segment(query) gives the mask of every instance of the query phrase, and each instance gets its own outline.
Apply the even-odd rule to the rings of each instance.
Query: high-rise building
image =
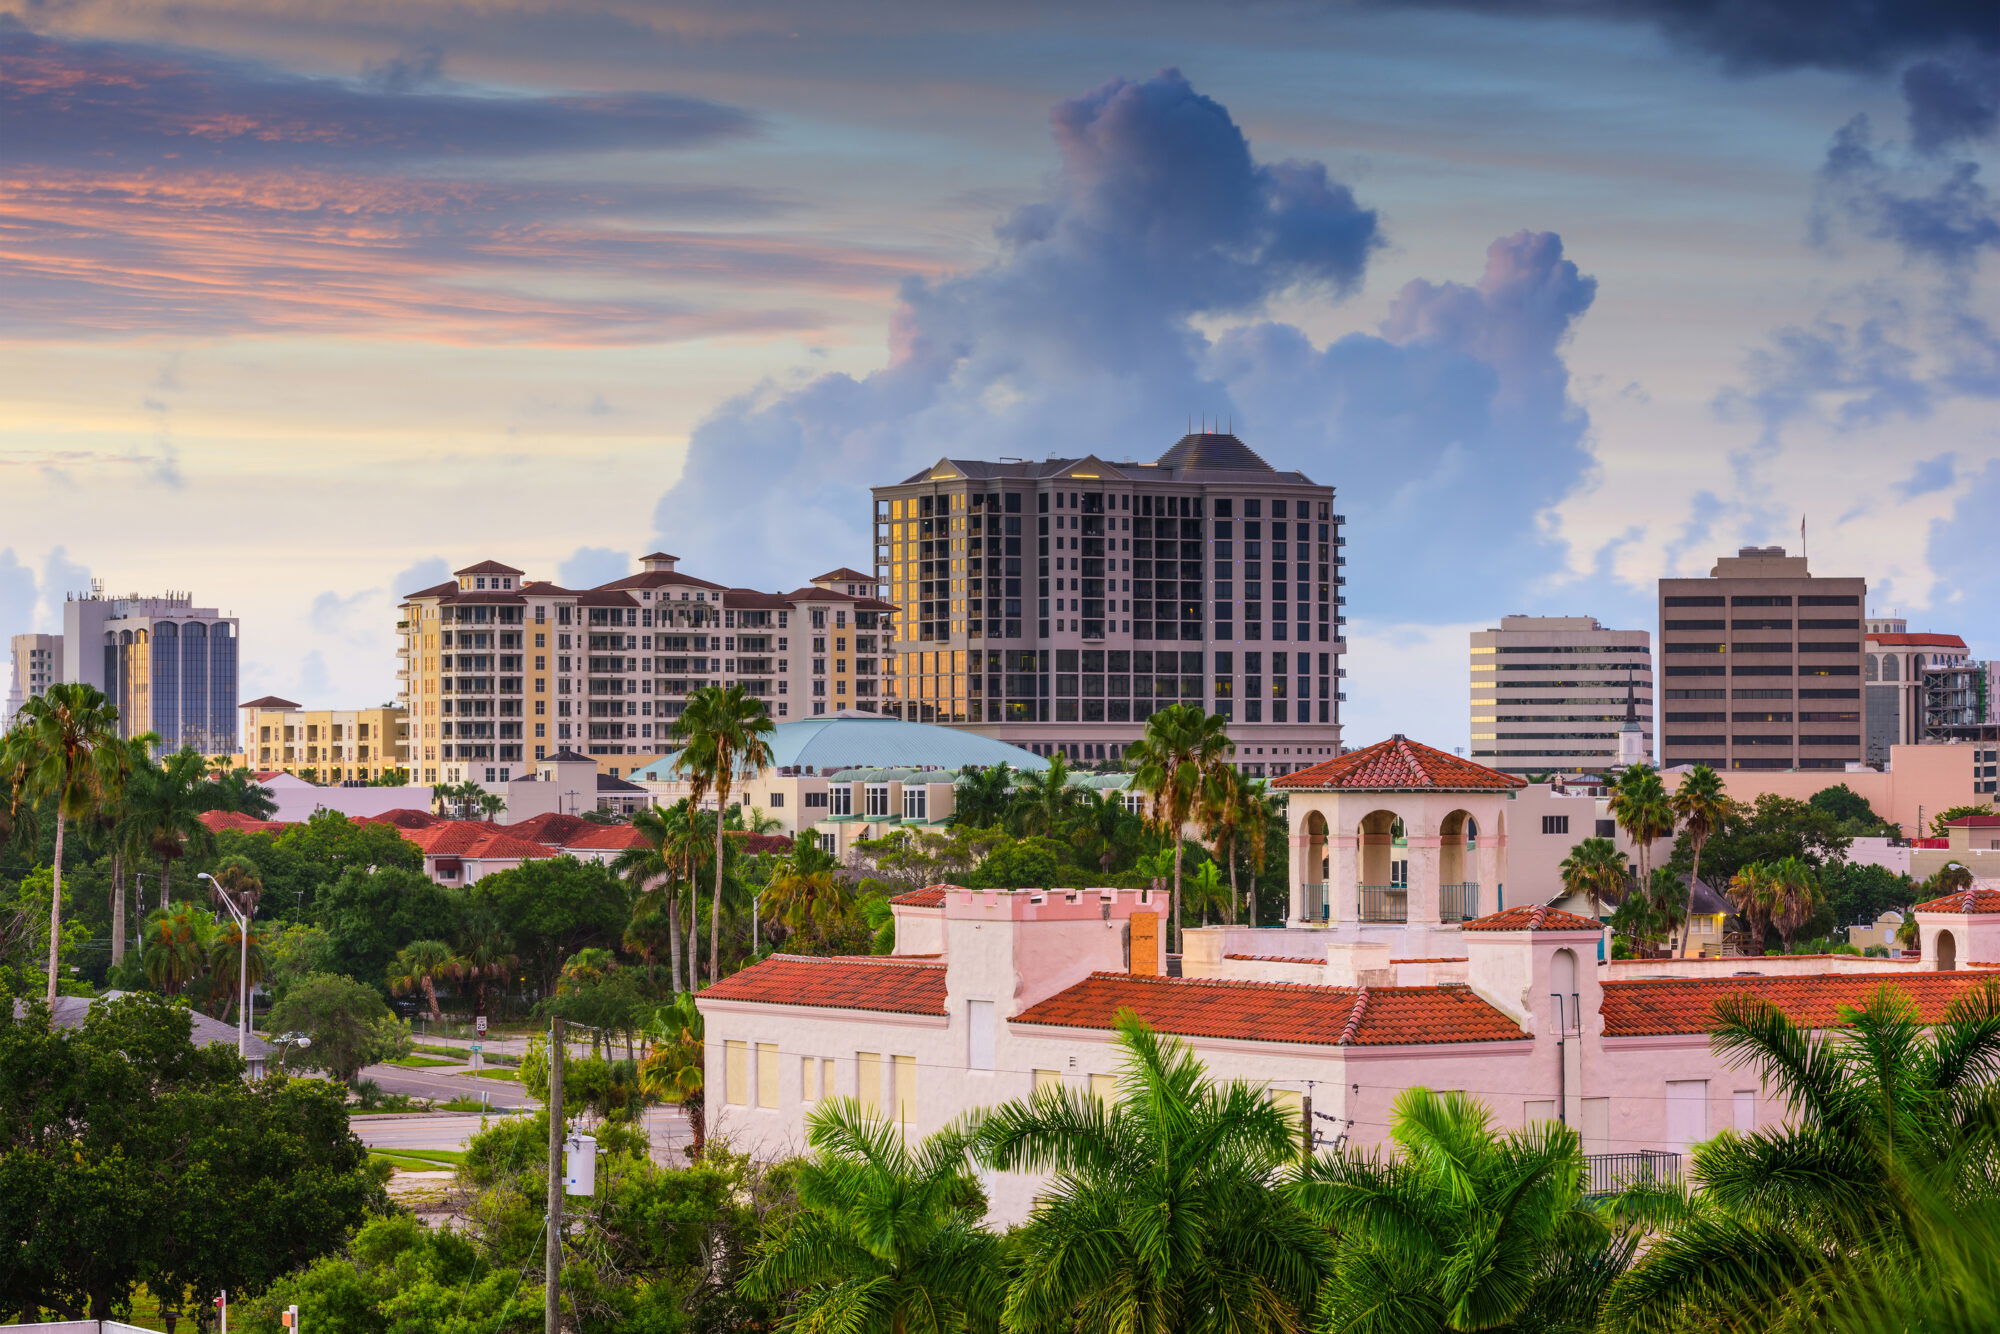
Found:
[[[12,636],[10,643],[11,675],[4,715],[0,715],[0,730],[4,730],[28,699],[42,693],[52,684],[63,679],[64,644],[61,635],[29,633]]]
[[[1964,639],[1954,634],[1910,632],[1905,618],[1873,616],[1867,620],[1865,680],[1868,761],[1885,762],[1893,745],[1993,740],[2000,736],[2000,712],[1996,712],[1996,685],[2000,685],[2000,664],[1973,659]]]
[[[561,749],[573,749],[592,756],[655,756],[677,747],[669,735],[689,693],[704,686],[740,684],[781,720],[852,710],[878,711],[894,607],[878,598],[873,580],[851,569],[836,569],[787,594],[732,588],[678,571],[675,556],[657,553],[642,558],[640,572],[590,589],[565,589],[493,560],[459,569],[450,581],[405,596],[401,608],[398,674],[406,717],[408,766],[416,783],[510,781]]]
[[[241,704],[244,744],[241,752],[229,758],[237,765],[259,771],[292,772],[320,784],[373,781],[389,770],[407,769],[404,710],[393,705],[347,710],[314,710],[273,695]]]
[[[1333,512],[1334,490],[1295,471],[1279,472],[1231,433],[1187,435],[1152,463],[1111,462],[1092,454],[1032,461],[945,459],[895,484],[874,488],[878,579],[899,611],[894,649],[895,708],[907,719],[971,729],[1043,753],[1087,760],[1116,758],[1161,706],[1194,703],[1229,720],[1239,766],[1271,775],[1305,767],[1339,752],[1342,668],[1341,517]]]
[[[1502,616],[1498,627],[1471,633],[1471,758],[1507,773],[1601,774],[1623,763],[1620,746],[1628,695],[1638,727],[1641,759],[1652,748],[1653,688],[1648,631],[1606,629],[1594,617]]]
[[[1790,557],[1782,547],[1744,547],[1734,557],[1720,557],[1708,578],[1670,578],[1659,581],[1661,700],[1658,727],[1662,765],[1705,764],[1719,770],[1839,770],[1864,758],[1862,697],[1864,578],[1813,577],[1804,557]]]
[[[117,707],[122,736],[157,735],[161,753],[189,747],[208,755],[232,753],[237,749],[237,719],[239,619],[195,604],[190,593],[170,591],[160,596],[106,595],[95,582],[90,592],[70,595],[65,604],[63,680],[95,685]]]

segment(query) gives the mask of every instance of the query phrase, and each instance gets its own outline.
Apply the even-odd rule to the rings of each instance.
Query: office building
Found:
[[[896,707],[907,720],[967,728],[1047,756],[1059,751],[1084,762],[1118,757],[1158,708],[1181,701],[1228,718],[1239,764],[1254,773],[1284,773],[1332,756],[1339,749],[1342,636],[1341,517],[1333,512],[1334,490],[1295,471],[1280,472],[1232,434],[1204,433],[1186,435],[1152,463],[1112,462],[1091,454],[1033,461],[944,459],[898,483],[874,488],[878,579],[899,611],[893,650]]]
[[[1996,714],[1996,686],[2000,686],[2000,664],[1973,659],[1963,639],[1954,634],[1910,632],[1906,620],[1894,617],[1870,617],[1867,624],[1864,680],[1867,760],[1873,764],[1887,759],[1890,746],[2000,740],[2000,714]]]
[[[669,735],[689,693],[704,686],[740,684],[782,721],[850,709],[875,712],[883,700],[881,657],[887,651],[894,607],[878,599],[873,581],[853,569],[836,569],[787,594],[732,588],[678,571],[676,557],[657,552],[642,558],[640,572],[590,589],[565,589],[493,560],[467,566],[446,582],[405,596],[399,617],[399,678],[406,717],[408,766],[415,782],[509,783],[558,750],[571,749],[591,757],[655,757],[675,747]]]
[[[393,705],[347,710],[310,709],[271,695],[241,705],[244,748],[230,758],[235,765],[262,772],[283,771],[319,784],[373,782],[391,770],[407,770],[404,710]]]
[[[1592,617],[1503,616],[1497,628],[1471,632],[1471,758],[1509,774],[1597,774],[1648,757],[1652,743],[1653,690],[1648,631],[1607,629]],[[1629,703],[1637,736],[1622,737]],[[1637,757],[1621,754],[1621,738]]]
[[[238,750],[237,717],[239,620],[212,607],[196,607],[190,593],[107,595],[95,580],[89,593],[71,594],[64,606],[63,680],[94,685],[118,708],[121,735],[129,738],[151,733],[159,737],[159,753],[191,748],[211,756]]]
[[[1813,577],[1804,557],[1789,556],[1783,547],[1744,547],[1734,557],[1720,557],[1707,578],[1670,578],[1659,581],[1660,649],[1662,700],[1659,712],[1660,759],[1664,766],[1704,764],[1719,770],[1839,770],[1864,759],[1862,698],[1864,578]]]
[[[0,730],[10,723],[27,699],[43,693],[48,686],[62,679],[64,648],[61,635],[30,633],[13,636],[10,641],[11,676],[4,715],[0,715]]]

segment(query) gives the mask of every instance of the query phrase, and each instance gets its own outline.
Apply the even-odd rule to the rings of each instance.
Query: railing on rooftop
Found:
[[[1307,883],[1302,885],[1303,895],[1303,919],[1307,921],[1325,921],[1329,918],[1330,903],[1328,895],[1329,886],[1323,883]]]
[[[1443,883],[1440,887],[1440,921],[1448,923],[1469,921],[1479,915],[1478,904],[1478,882]]]
[[[1626,1153],[1585,1155],[1585,1194],[1594,1197],[1610,1196],[1637,1185],[1671,1185],[1679,1181],[1681,1172],[1681,1154],[1665,1151],[1642,1150]]]
[[[1359,919],[1364,922],[1399,923],[1408,921],[1408,887],[1400,884],[1378,885],[1361,884],[1359,888],[1360,900]]]

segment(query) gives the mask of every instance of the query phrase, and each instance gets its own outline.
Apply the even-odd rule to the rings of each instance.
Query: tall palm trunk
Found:
[[[1180,822],[1176,821],[1174,828],[1175,846],[1173,865],[1173,877],[1170,909],[1172,920],[1169,935],[1169,950],[1177,953],[1181,935],[1182,872],[1185,842],[1179,835]]]
[[[126,907],[126,877],[123,853],[114,851],[111,860],[112,893],[111,916],[111,959],[113,967],[119,966],[125,956],[127,940]]]
[[[426,1000],[429,1019],[434,1023],[440,1022],[442,1017],[432,976],[427,973],[421,976],[421,985]]]
[[[1233,925],[1237,924],[1241,911],[1238,887],[1237,868],[1236,860],[1232,848],[1228,861],[1230,892],[1230,908],[1229,923]]]
[[[698,928],[700,918],[697,887],[690,867],[690,876],[688,884],[689,900],[689,909],[687,925],[687,948],[686,961],[688,988],[690,992],[699,991],[700,958]]]
[[[1680,957],[1686,957],[1691,932],[1692,903],[1695,885],[1698,880],[1702,852],[1706,837],[1692,839],[1691,867],[1684,905],[1683,920],[1676,954]]]
[[[684,990],[682,983],[682,944],[677,894],[668,888],[665,892],[669,925],[669,946],[671,991],[678,992]]]
[[[729,789],[727,782],[718,784],[718,805],[716,822],[714,852],[715,862],[710,917],[710,939],[709,982],[712,987],[719,981],[720,914],[723,878],[723,831],[724,815]],[[733,763],[729,756],[724,756],[725,763]]]
[[[66,830],[66,820],[60,796],[57,803],[56,831],[53,857],[49,939],[47,965],[46,1002],[53,1009],[57,996],[63,872]]]
[[[161,910],[167,909],[170,903],[170,882],[171,860],[163,857],[160,862],[161,868],[160,878],[161,898]]]

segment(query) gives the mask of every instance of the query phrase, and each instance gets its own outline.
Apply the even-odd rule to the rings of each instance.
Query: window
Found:
[[[907,1127],[915,1120],[917,1089],[917,1064],[914,1056],[897,1055],[892,1058],[892,1070],[894,1105],[894,1121]]]
[[[756,1071],[757,1104],[758,1108],[775,1109],[778,1105],[779,1071],[779,1049],[777,1045],[759,1043],[756,1047]]]
[[[1669,596],[1665,600],[1666,607],[1721,607],[1726,604],[1722,596]]]
[[[1569,827],[1569,816],[1543,816],[1541,822],[1543,835],[1554,835],[1567,834]]]
[[[748,1053],[747,1044],[741,1041],[724,1041],[725,1062],[724,1081],[725,1103],[735,1106],[746,1106],[748,1102]]]
[[[879,1112],[881,1108],[882,1084],[882,1058],[879,1053],[858,1052],[856,1056],[856,1099],[864,1111]]]
[[[1034,1069],[1032,1073],[1031,1091],[1037,1093],[1046,1088],[1057,1088],[1061,1086],[1062,1078],[1059,1071],[1046,1069]]]
[[[1093,1074],[1088,1077],[1089,1092],[1108,1107],[1116,1100],[1116,1077],[1110,1074]]]
[[[920,821],[928,819],[928,788],[922,785],[913,784],[905,787],[903,795],[903,818],[907,820]]]
[[[887,784],[866,784],[865,789],[865,815],[870,818],[885,818],[890,815],[889,800],[889,788]]]
[[[820,1058],[808,1057],[801,1057],[801,1102],[810,1104],[821,1100],[820,1083]]]
[[[996,1052],[996,1032],[994,1002],[987,1000],[968,1000],[966,1004],[967,1030],[967,1067],[974,1070],[991,1070],[995,1068]]]
[[[853,789],[851,784],[840,784],[830,787],[827,794],[829,815],[836,817],[853,815],[852,804]]]

